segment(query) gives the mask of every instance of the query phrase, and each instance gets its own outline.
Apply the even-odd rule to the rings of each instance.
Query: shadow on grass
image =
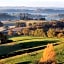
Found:
[[[13,42],[13,40],[8,40],[5,42],[1,42],[0,44],[4,44]]]
[[[41,46],[45,45],[49,43],[54,43],[58,42],[58,40],[52,41],[47,40],[43,41],[37,41],[31,42],[21,43],[13,45],[8,45],[4,46],[6,45],[0,46],[0,55],[9,54],[15,51],[22,50],[23,49],[30,48],[34,47]]]
[[[49,43],[55,43],[58,42],[58,40],[55,40],[55,41],[48,41],[48,40],[45,40],[45,41],[34,41],[34,42],[26,42],[26,43],[15,44],[15,45],[6,45],[6,46],[0,46],[0,59],[4,59],[4,58],[12,57],[12,56],[16,56],[16,55],[24,54],[25,53],[33,52],[34,51],[40,50],[46,47],[35,48],[35,49],[28,49],[28,50],[23,50],[23,49],[32,48],[32,47],[42,46],[42,45],[45,45]],[[20,50],[20,51],[17,51]],[[22,51],[23,50],[23,51]]]
[[[46,40],[44,41],[37,41],[24,43],[20,43],[19,45],[23,44],[22,45],[21,49],[22,48],[29,48],[39,46],[45,45],[49,43],[54,43],[58,42],[58,40],[52,41]]]
[[[30,61],[26,61],[26,62],[15,63],[18,64],[30,64],[31,62]]]

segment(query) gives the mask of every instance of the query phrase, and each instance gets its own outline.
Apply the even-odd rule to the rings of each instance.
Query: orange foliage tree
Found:
[[[13,35],[13,30],[11,28],[8,32],[8,35],[11,36]]]
[[[30,30],[28,28],[24,28],[23,31],[22,31],[25,36],[28,35],[29,35]]]
[[[39,63],[40,64],[41,63],[45,63],[46,64],[47,61],[47,63],[51,62],[51,64],[52,64],[53,61],[53,64],[56,64],[55,56],[56,56],[53,45],[52,44],[48,44],[46,48],[44,50],[43,55],[40,60]]]
[[[64,37],[64,34],[62,33],[60,33],[56,36],[59,38]]]

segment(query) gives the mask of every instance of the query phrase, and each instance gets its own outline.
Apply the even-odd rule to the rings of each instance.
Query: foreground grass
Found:
[[[61,45],[55,46],[56,56],[57,62],[63,62],[64,62],[64,41],[63,43],[59,44]],[[64,63],[61,63],[63,64],[64,64]]]
[[[45,45],[49,43],[55,43],[61,40],[57,39],[58,38],[48,38],[38,37],[24,36],[18,36],[20,37],[15,37],[9,38],[14,41],[16,41],[8,44],[10,45],[7,44],[3,45],[5,44],[1,45],[0,46],[0,55],[9,54],[15,52],[13,51],[23,50],[21,49],[31,48],[39,46],[41,46]],[[5,53],[5,51],[6,51],[6,52]]]
[[[43,50],[39,50],[41,51],[37,51],[32,53],[26,54],[28,53],[21,55],[20,55],[13,57],[1,60],[0,62],[2,62],[6,64],[10,64],[23,63],[24,64],[23,62],[27,62],[25,64],[33,64],[35,63],[35,61],[39,60],[42,54]]]
[[[58,40],[58,38],[50,38],[44,37],[46,38],[41,37],[37,37],[31,36],[18,36],[16,37],[12,37],[8,39],[10,39],[17,42],[19,41],[30,40],[36,39],[40,40],[38,39],[49,40],[55,40],[53,39],[57,40],[56,39]]]
[[[37,45],[37,42],[38,42],[38,45],[40,45],[41,42],[41,45],[46,43],[46,42],[49,43],[52,42],[53,43],[53,40],[55,42],[55,40],[58,40],[62,42],[64,42],[64,38],[42,38],[42,37],[31,37],[31,36],[23,36],[23,37],[20,36],[20,37],[13,37],[13,38],[9,38],[12,39],[13,41],[15,41],[15,44],[14,45],[17,45],[17,46],[14,47],[14,46],[13,47],[10,47],[9,48],[7,46],[3,48],[0,47],[1,50],[0,51],[1,54],[4,51],[4,53],[9,53],[10,51],[18,50],[19,49],[18,44],[20,44],[20,43],[27,43],[25,44],[26,46],[30,46],[30,47],[34,45],[36,46]],[[31,53],[28,54],[27,53],[22,55],[17,55],[18,56],[11,57],[6,59],[0,60],[0,62],[6,63],[5,64],[16,64],[16,63],[23,63],[24,64],[25,63],[25,64],[34,64],[35,61],[39,60],[43,53],[43,50],[41,50]],[[57,62],[63,62],[64,61],[64,43],[61,44],[54,47],[57,55],[56,55],[56,60],[57,60]],[[5,52],[6,51],[6,48],[8,52]],[[16,49],[16,48],[18,48]],[[38,41],[39,41],[39,42]],[[10,45],[9,45],[10,46]],[[24,62],[24,63],[23,63]],[[26,63],[25,62],[26,62]]]
[[[34,62],[40,59],[43,53],[43,50],[39,50],[41,51],[37,51],[32,53],[27,54],[27,53],[23,55],[20,55],[8,58],[0,61],[1,62],[5,62],[5,64],[9,64],[22,63],[24,64],[23,62],[27,62],[25,64],[30,64],[34,64]],[[54,48],[56,52],[56,58],[57,62],[63,62],[64,60],[64,43],[61,44],[54,47]]]

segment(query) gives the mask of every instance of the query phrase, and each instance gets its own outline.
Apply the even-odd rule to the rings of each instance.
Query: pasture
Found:
[[[54,46],[54,48],[56,52],[57,56],[56,54],[56,58],[57,62],[63,62],[64,60],[64,55],[63,57],[64,51],[64,46],[63,48],[64,44],[63,41],[64,43],[64,38],[47,38],[39,37],[25,36],[17,36],[19,37],[14,37],[8,38],[14,41],[13,42],[5,44],[1,44],[0,47],[0,55],[7,55],[12,53],[17,52],[20,50],[20,51],[25,49],[34,48],[35,47],[47,45],[49,43],[56,43],[63,42],[61,44]],[[43,53],[43,49],[35,51],[34,52],[26,53],[18,55],[13,56],[8,58],[1,59],[0,62],[2,62],[6,64],[14,64],[18,63],[25,64],[33,64],[38,60],[39,60]],[[59,59],[60,58],[62,59]]]

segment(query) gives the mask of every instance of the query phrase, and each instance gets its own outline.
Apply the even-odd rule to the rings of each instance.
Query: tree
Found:
[[[30,30],[29,34],[30,36],[34,36],[34,30]]]
[[[55,60],[56,55],[54,49],[53,44],[48,44],[46,48],[45,48],[43,52],[43,56],[41,58],[39,62],[39,64],[56,64],[56,58]]]
[[[22,30],[18,30],[17,32],[16,30],[16,35],[23,35],[23,31]]]
[[[46,37],[45,33],[43,29],[36,29],[34,33],[34,36],[39,36]]]
[[[26,27],[26,22],[16,22],[15,26],[18,27]]]
[[[6,43],[7,41],[7,36],[0,32],[0,43]]]
[[[13,30],[11,28],[8,32],[8,35],[11,36],[13,35]]]
[[[45,18],[41,18],[38,20],[47,20]]]
[[[20,27],[20,22],[16,22],[15,26],[18,27]]]
[[[47,31],[47,36],[50,37],[55,37],[55,29],[51,28]]]
[[[32,24],[33,28],[36,28],[37,23],[35,22]]]
[[[28,28],[24,28],[22,31],[24,35],[29,35],[30,30]]]
[[[21,31],[17,31],[17,33],[16,31],[17,35],[21,35]]]
[[[32,26],[32,23],[29,23],[29,26]]]
[[[62,33],[60,33],[56,36],[59,38],[64,37],[64,34]]]

